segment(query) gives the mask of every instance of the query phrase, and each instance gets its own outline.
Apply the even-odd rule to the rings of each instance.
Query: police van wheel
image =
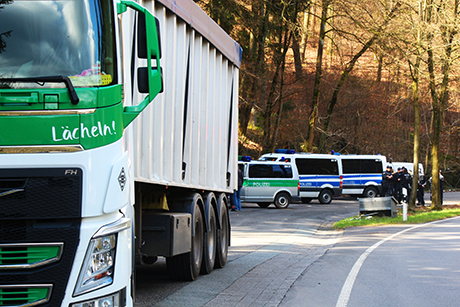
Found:
[[[363,196],[368,198],[372,198],[376,197],[378,193],[377,189],[376,189],[373,187],[369,187],[367,188],[366,188],[363,194]]]
[[[286,193],[280,193],[276,196],[275,203],[274,201],[276,208],[280,209],[284,209],[288,207],[290,203],[290,196]]]
[[[332,200],[332,192],[329,190],[322,190],[319,196],[319,200],[321,204],[330,204]]]
[[[264,208],[268,208],[270,205],[270,203],[257,203],[259,207]]]

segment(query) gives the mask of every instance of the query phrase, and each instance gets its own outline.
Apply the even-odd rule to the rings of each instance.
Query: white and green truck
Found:
[[[159,257],[165,257],[169,273],[176,279],[191,280],[225,265],[230,239],[227,193],[232,193],[237,185],[237,135],[238,83],[241,47],[190,0],[125,1],[99,0],[0,0],[0,306],[132,306],[134,299],[134,265],[152,263]]]

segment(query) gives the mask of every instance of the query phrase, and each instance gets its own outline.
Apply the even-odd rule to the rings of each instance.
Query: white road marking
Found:
[[[337,302],[336,307],[346,307],[348,303],[354,283],[359,272],[361,267],[366,259],[374,250],[387,241],[392,239],[408,231],[421,227],[441,222],[446,220],[440,220],[422,224],[420,224],[404,230],[394,234],[376,243],[372,246],[367,249],[358,259],[355,263],[348,275],[346,280],[343,286],[339,297]],[[460,218],[460,216],[449,218],[452,219]]]

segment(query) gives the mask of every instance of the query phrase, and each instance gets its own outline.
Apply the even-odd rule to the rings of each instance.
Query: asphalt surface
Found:
[[[339,242],[320,259],[307,268],[286,294],[279,306],[334,306],[338,307],[349,306],[357,307],[404,306],[458,306],[460,299],[460,264],[458,260],[460,249],[460,218],[453,218],[426,224],[380,227],[353,228],[345,231]]]
[[[371,247],[383,240],[411,226],[400,226],[372,228],[356,228],[344,231],[330,229],[333,222],[349,216],[357,215],[359,211],[357,199],[335,199],[331,205],[322,205],[314,201],[310,204],[292,204],[288,209],[282,210],[271,207],[263,209],[254,204],[243,204],[243,211],[231,212],[232,236],[227,265],[190,283],[172,281],[167,276],[163,260],[151,266],[137,267],[136,307],[147,306],[348,306],[364,306],[363,302],[373,299],[379,304],[366,304],[366,306],[417,306],[410,304],[398,304],[399,300],[388,300],[389,305],[385,303],[385,298],[400,297],[399,293],[404,293],[404,285],[412,281],[398,277],[398,272],[404,272],[404,276],[408,275],[407,270],[403,271],[404,264],[397,265],[384,257],[394,255],[393,261],[400,259],[422,258],[423,250],[419,250],[420,246],[408,250],[415,251],[415,255],[403,253],[401,247],[390,246],[388,239],[373,249],[362,264],[352,284],[348,282],[350,274],[358,259]],[[366,288],[374,278],[376,267],[382,268],[387,275],[383,274],[376,284],[386,286],[378,289]],[[445,203],[459,203],[460,193],[445,193]],[[348,287],[349,293],[345,304],[339,305],[344,287]],[[427,257],[437,260],[436,252],[441,252],[435,248]],[[452,277],[455,287],[460,287],[460,283]],[[437,235],[432,235],[432,242],[437,243]],[[381,293],[378,301],[374,298],[376,293]],[[400,241],[402,247],[408,244],[404,241]],[[391,283],[398,278],[398,284]],[[397,269],[387,270],[388,266]],[[418,304],[422,306],[437,306],[429,305]]]

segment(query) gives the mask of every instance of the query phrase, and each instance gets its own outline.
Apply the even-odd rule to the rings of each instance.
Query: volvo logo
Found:
[[[120,186],[121,191],[123,191],[127,180],[127,177],[125,171],[123,166],[118,177],[118,181]]]
[[[77,169],[73,170],[71,169],[67,169],[69,170],[65,170],[65,175],[76,175],[78,174],[78,170]]]

